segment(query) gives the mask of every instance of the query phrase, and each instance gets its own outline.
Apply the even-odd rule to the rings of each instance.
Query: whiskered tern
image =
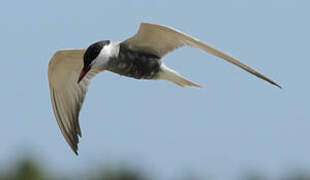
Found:
[[[223,59],[268,82],[280,88],[278,84],[250,67],[231,57],[207,45],[202,42],[175,29],[165,26],[147,23],[142,23],[137,33],[132,37],[122,42],[107,40],[97,42],[91,45],[86,49],[61,50],[56,52],[50,61],[48,71],[49,82],[51,99],[55,116],[62,133],[65,139],[75,153],[78,154],[78,147],[79,139],[82,135],[78,120],[81,107],[85,97],[90,80],[97,74],[106,70],[125,76],[140,79],[147,79],[156,80],[158,79],[167,80],[181,87],[189,86],[196,87],[201,87],[201,86],[181,76],[180,74],[166,66],[162,61],[163,57],[169,53],[179,48],[186,46],[197,48]]]

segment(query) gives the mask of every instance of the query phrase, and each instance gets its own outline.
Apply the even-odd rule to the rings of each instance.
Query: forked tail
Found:
[[[191,86],[192,87],[202,88],[201,86],[189,80],[188,80],[180,75],[180,74],[164,65],[163,63],[161,66],[161,71],[159,73],[159,79],[162,79],[167,80],[176,84],[181,87]]]

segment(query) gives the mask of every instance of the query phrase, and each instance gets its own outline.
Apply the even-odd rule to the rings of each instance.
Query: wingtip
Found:
[[[78,156],[79,155],[78,150],[78,149],[72,151],[76,154],[74,155]]]
[[[280,85],[276,84],[276,85],[278,88],[283,89]]]
[[[71,148],[71,149],[75,154],[77,157],[79,155],[78,150],[78,145],[77,144],[79,143],[77,143],[73,145],[69,144]]]
[[[271,84],[281,89],[283,88],[278,84],[274,82],[270,82]]]

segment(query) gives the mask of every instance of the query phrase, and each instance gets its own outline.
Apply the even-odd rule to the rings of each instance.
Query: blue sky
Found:
[[[229,1],[132,1],[55,1],[46,2],[42,1],[4,1],[0,7],[1,57],[0,75],[1,87],[1,119],[0,136],[2,140],[0,147],[0,164],[4,164],[25,151],[38,153],[43,162],[47,161],[51,167],[62,172],[81,170],[91,164],[111,162],[131,162],[158,175],[160,179],[167,179],[186,172],[198,173],[216,179],[234,179],[246,170],[257,169],[276,177],[293,169],[310,170],[310,150],[309,137],[310,117],[309,113],[310,87],[308,81],[310,27],[309,22],[309,1],[270,0],[250,1],[243,0]],[[48,62],[56,50],[67,48],[85,48],[95,41],[107,39],[124,40],[135,34],[141,21],[169,25],[195,37],[253,67],[283,86],[281,90],[218,58],[195,49],[185,48],[167,56],[164,62],[186,77],[202,85],[204,89],[180,88],[166,81],[148,81],[131,79],[107,72],[100,74],[92,81],[80,117],[83,136],[79,145],[79,157],[75,156],[66,143],[60,132],[53,114],[50,101],[47,74]]]

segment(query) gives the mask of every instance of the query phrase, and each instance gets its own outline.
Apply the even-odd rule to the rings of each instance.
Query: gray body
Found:
[[[117,73],[121,75],[138,79],[156,79],[157,75],[160,70],[161,62],[161,58],[155,55],[149,53],[145,53],[131,50],[125,45],[121,43],[119,45],[119,52],[117,56],[112,56],[108,62],[107,66],[107,70]]]

